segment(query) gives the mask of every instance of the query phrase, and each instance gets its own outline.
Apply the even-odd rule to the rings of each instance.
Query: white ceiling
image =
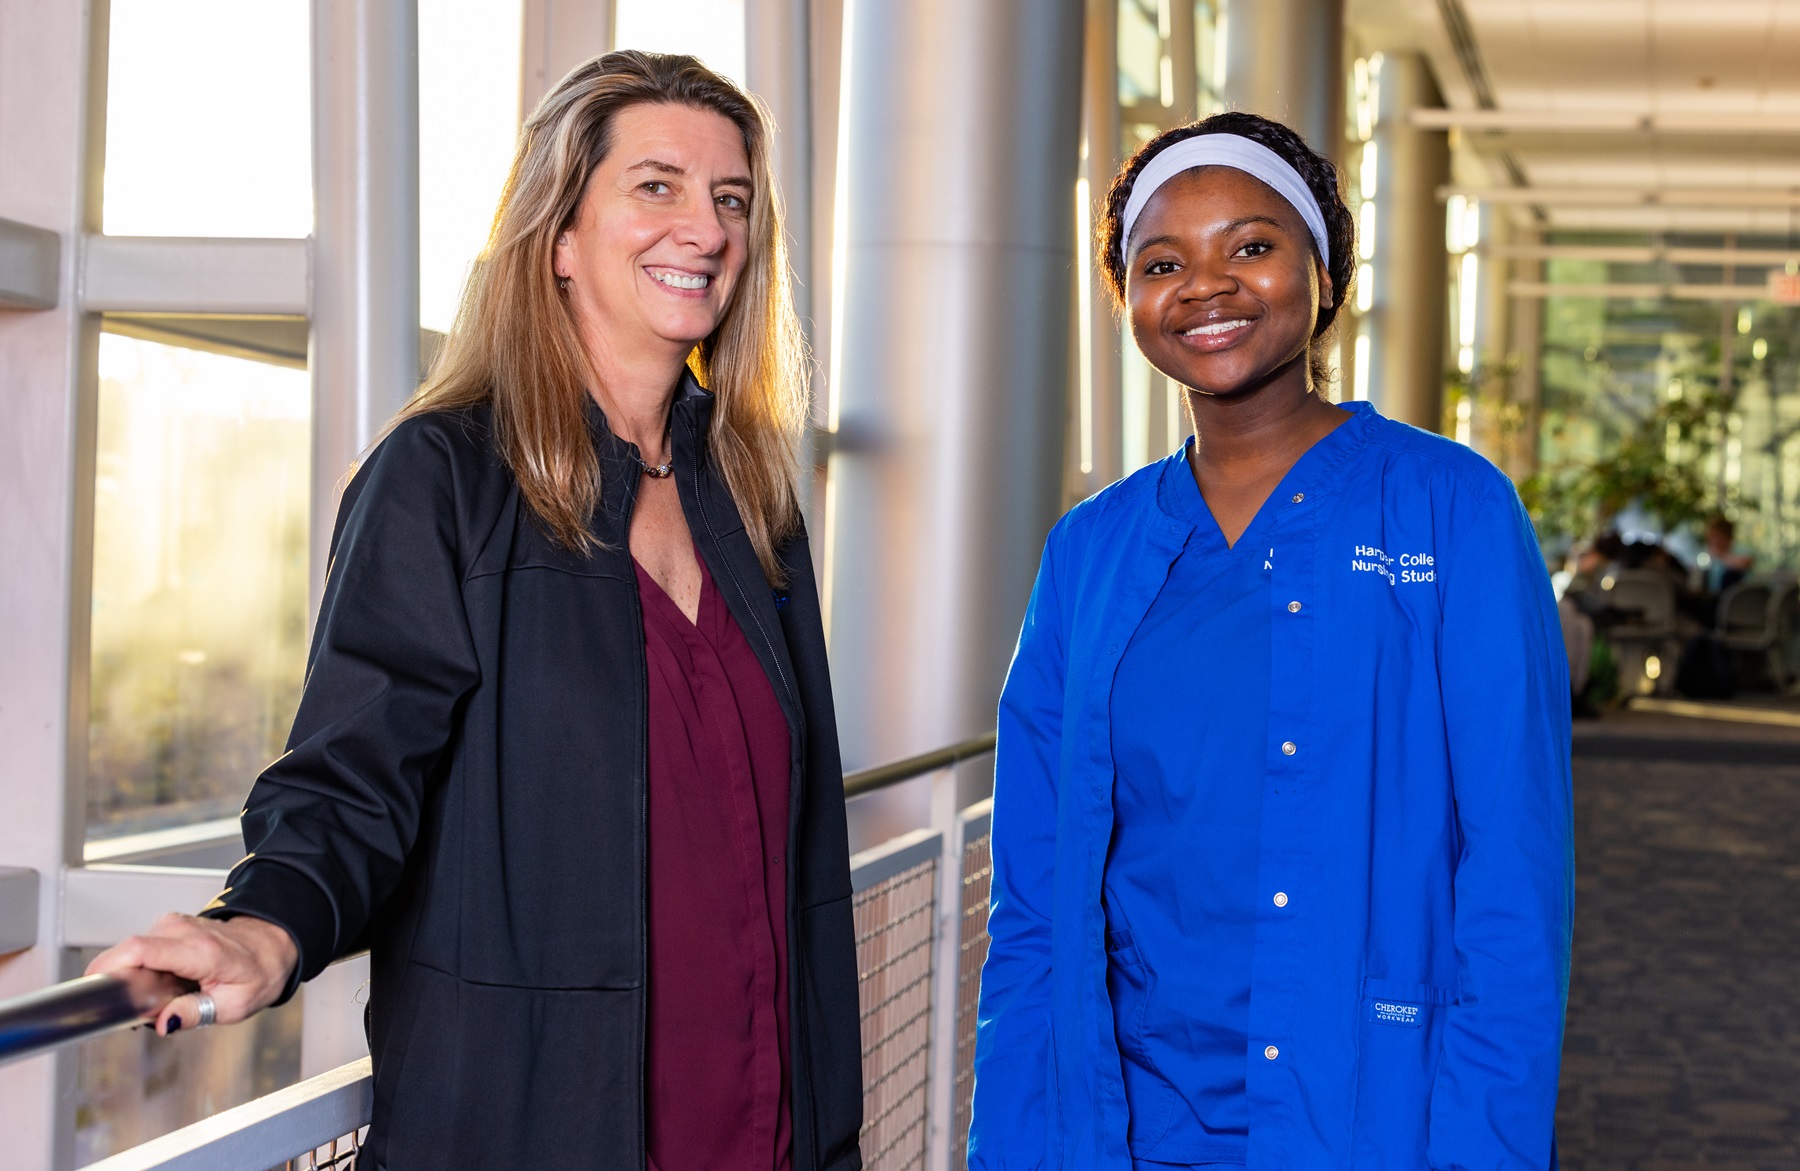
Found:
[[[1602,114],[1724,122],[1763,121],[1785,125],[1785,133],[1593,131],[1464,133],[1460,141],[1491,162],[1502,149],[1515,159],[1531,187],[1717,188],[1800,193],[1800,0],[1460,0],[1500,113],[1561,114],[1573,119]],[[1363,48],[1418,48],[1428,55],[1451,107],[1469,110],[1479,108],[1464,65],[1455,54],[1437,0],[1348,0],[1351,38]],[[1786,234],[1800,226],[1800,210],[1637,207],[1552,207],[1547,209],[1554,226]],[[1489,166],[1490,182],[1508,182],[1501,167]]]

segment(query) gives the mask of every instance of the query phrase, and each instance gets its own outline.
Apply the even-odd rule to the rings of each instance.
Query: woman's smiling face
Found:
[[[1319,310],[1333,295],[1330,280],[1316,254],[1313,238],[1297,210],[1265,183],[1236,168],[1212,166],[1187,171],[1168,181],[1151,197],[1124,244],[1127,304],[1133,336],[1150,364],[1175,381],[1204,395],[1229,396],[1264,385],[1271,375],[1298,362],[1302,377]]]
[[[648,103],[629,107],[615,115],[611,149],[592,174],[573,223],[561,233],[556,247],[555,272],[570,281],[569,295],[578,319],[591,323],[614,348],[669,347],[680,353],[710,335],[723,319],[746,264],[753,182],[742,132],[720,113],[678,104]]]

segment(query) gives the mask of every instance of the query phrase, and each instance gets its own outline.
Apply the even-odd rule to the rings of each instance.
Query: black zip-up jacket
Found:
[[[604,493],[593,526],[603,548],[583,557],[550,541],[491,445],[487,408],[427,415],[404,422],[378,446],[345,491],[303,695],[286,753],[255,781],[243,817],[247,856],[208,915],[253,914],[287,928],[300,950],[294,985],[365,945],[372,953],[370,1032],[376,1084],[368,1161],[389,1171],[469,1167],[641,1171],[645,1166],[643,1081],[646,1004],[646,669],[640,603],[626,537],[640,475],[635,453],[592,413]],[[683,512],[707,566],[768,675],[788,721],[792,748],[787,907],[795,1171],[858,1171],[862,1089],[856,968],[842,777],[815,580],[804,536],[780,551],[788,582],[772,590],[723,481],[708,465],[705,439],[714,399],[688,379],[672,410],[672,455]]]

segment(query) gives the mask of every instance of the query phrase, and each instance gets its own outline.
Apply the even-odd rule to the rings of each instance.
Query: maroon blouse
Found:
[[[786,941],[786,861],[790,791],[789,731],[767,675],[695,550],[703,580],[697,622],[692,624],[640,565],[636,571],[642,603],[648,673],[648,998],[646,1119],[649,1171],[789,1171],[791,1164],[791,1104]]]

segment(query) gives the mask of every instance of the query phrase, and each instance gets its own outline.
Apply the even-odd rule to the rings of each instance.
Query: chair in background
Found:
[[[1618,662],[1621,688],[1627,694],[1668,694],[1672,689],[1681,647],[1676,624],[1678,590],[1673,579],[1659,570],[1614,570],[1599,582],[1605,606],[1614,616],[1605,633]]]
[[[1779,693],[1786,693],[1794,681],[1794,667],[1800,663],[1800,591],[1793,581],[1774,581],[1764,578],[1749,578],[1728,589],[1720,599],[1715,635],[1732,656],[1734,670],[1761,676]]]

